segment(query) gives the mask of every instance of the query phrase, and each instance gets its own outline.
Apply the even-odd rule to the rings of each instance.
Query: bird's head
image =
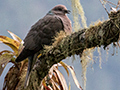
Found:
[[[71,13],[70,12],[70,10],[66,10],[68,9],[63,5],[58,5],[54,7],[51,11],[56,14],[62,14],[63,15]]]

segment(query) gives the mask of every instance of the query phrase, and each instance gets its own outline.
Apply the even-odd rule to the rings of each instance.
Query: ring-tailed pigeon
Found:
[[[43,49],[43,46],[46,45],[50,45],[52,42],[53,37],[56,33],[57,32],[61,32],[59,31],[63,30],[67,33],[66,34],[70,35],[72,31],[71,22],[67,16],[66,14],[69,14],[70,11],[68,10],[67,9],[64,5],[58,5],[56,6],[51,10],[41,19],[35,24],[31,27],[31,29],[27,35],[24,40],[24,48],[17,58],[16,61],[17,62],[19,62],[27,58],[28,56],[28,69],[27,73],[26,80],[27,81],[29,74],[32,68],[31,66],[33,61],[33,57],[34,57],[36,53]]]

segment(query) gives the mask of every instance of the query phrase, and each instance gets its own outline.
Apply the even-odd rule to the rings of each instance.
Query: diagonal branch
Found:
[[[86,29],[81,29],[83,30],[74,33],[70,36],[66,36],[57,46],[52,48],[52,49],[48,51],[44,51],[42,52],[42,56],[37,60],[36,64],[35,64],[30,76],[30,81],[29,85],[27,89],[33,88],[33,90],[37,90],[40,89],[40,84],[42,80],[48,73],[48,72],[52,65],[57,63],[69,56],[77,54],[77,55],[83,52],[86,48],[90,48],[99,46],[99,47],[103,45],[104,47],[104,49],[108,45],[119,40],[120,26],[120,11],[116,12],[111,12],[111,14],[109,14],[109,18],[111,18],[108,20],[91,27]]]

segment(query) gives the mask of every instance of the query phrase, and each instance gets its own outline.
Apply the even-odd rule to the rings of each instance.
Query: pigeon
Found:
[[[24,40],[24,47],[20,54],[19,55],[16,59],[15,62],[20,62],[27,58],[28,58],[28,68],[27,72],[26,79],[25,83],[27,83],[27,80],[29,75],[32,68],[32,66],[33,58],[36,56],[37,57],[39,51],[42,50],[44,45],[51,45],[53,42],[53,40],[52,40],[57,32],[60,32],[61,30],[65,31],[66,34],[69,35],[72,33],[72,28],[70,19],[65,15],[70,13],[70,10],[66,10],[68,9],[63,5],[56,5],[55,7],[48,12],[45,16],[32,26],[30,30]]]

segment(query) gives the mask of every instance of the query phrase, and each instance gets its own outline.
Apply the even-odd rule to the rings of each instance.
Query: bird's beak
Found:
[[[69,10],[65,10],[65,13],[70,14],[71,11]]]

